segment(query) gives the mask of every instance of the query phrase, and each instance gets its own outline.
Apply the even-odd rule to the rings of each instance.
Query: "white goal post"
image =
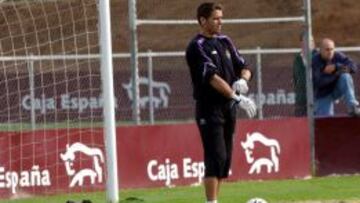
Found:
[[[113,81],[112,51],[111,32],[110,7],[110,0],[99,0],[100,2],[99,10],[100,18],[100,31],[101,29],[100,37],[101,45],[100,43],[101,51],[101,68],[103,88],[104,106],[105,136],[105,146],[107,158],[107,171],[108,175],[107,184],[107,201],[110,203],[116,203],[119,201],[118,182],[116,146],[116,134],[115,130],[116,126],[115,119],[115,103]]]

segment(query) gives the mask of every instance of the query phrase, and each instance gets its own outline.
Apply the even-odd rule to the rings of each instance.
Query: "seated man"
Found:
[[[334,41],[328,38],[326,38],[321,41],[320,52],[314,56],[312,61],[314,93],[314,108],[316,116],[330,116],[334,115],[334,101],[344,97],[346,105],[348,109],[349,115],[353,116],[360,117],[360,110],[358,107],[359,103],[356,99],[354,89],[353,80],[350,74],[355,72],[357,68],[356,64],[348,57],[342,53],[335,51],[335,45]]]

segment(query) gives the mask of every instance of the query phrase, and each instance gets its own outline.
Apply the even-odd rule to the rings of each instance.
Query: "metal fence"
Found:
[[[194,114],[191,82],[187,65],[184,58],[184,52],[149,52],[139,53],[140,101],[140,111],[141,121],[147,123],[188,120],[193,119]],[[259,110],[257,119],[263,119],[289,117],[295,116],[294,112],[295,96],[293,80],[293,70],[292,70],[294,55],[301,50],[297,48],[285,49],[262,49],[259,47],[255,49],[239,50],[249,62],[255,74],[254,78],[250,83],[250,89],[249,96],[257,102]],[[118,53],[115,57],[115,67],[126,67],[122,75],[128,75],[127,84],[130,85],[130,70],[125,64],[127,55]],[[360,47],[338,47],[337,50],[344,52],[357,62],[360,61]],[[121,112],[120,118],[131,119],[131,109],[124,107]],[[339,114],[346,113],[346,110],[342,103],[338,103],[336,109]],[[358,74],[354,74],[355,86],[360,86],[360,81]],[[127,107],[130,107],[132,100],[129,95],[125,95],[124,100],[128,99],[128,103]],[[240,112],[239,118],[246,118],[246,115]],[[158,91],[162,91],[166,96],[159,94]],[[119,88],[118,91],[124,91]],[[132,94],[129,90],[128,94]]]
[[[131,56],[130,60],[132,83],[132,90],[133,116],[133,120],[139,125],[141,118],[140,112],[142,107],[141,102],[139,78],[139,65],[138,36],[138,28],[142,25],[160,25],[164,26],[173,25],[192,25],[197,24],[197,20],[181,19],[183,18],[173,19],[150,19],[149,20],[150,16],[146,17],[140,16],[139,20],[137,9],[138,5],[136,0],[129,0],[128,2],[129,10],[129,17],[130,43],[130,50]],[[306,28],[307,32],[311,34],[311,17],[310,12],[307,11],[310,9],[310,0],[304,0],[303,4],[304,11],[301,15],[297,16],[276,17],[256,18],[249,18],[245,19],[239,18],[223,19],[223,24],[250,24],[259,23],[263,24],[265,23],[269,24],[274,23],[291,23],[295,22],[304,24]],[[263,119],[263,111],[260,99],[264,97],[261,92],[258,91],[258,94],[260,110],[259,116]],[[144,8],[142,3],[139,8]],[[257,58],[258,61],[262,59]],[[257,89],[261,91],[261,88]]]
[[[99,66],[98,55],[65,55],[54,55],[50,56],[0,57],[5,63],[13,63],[21,73],[12,74],[7,72],[6,78],[10,81],[13,76],[28,88],[20,94],[13,94],[22,97],[13,99],[13,106],[17,106],[14,102],[19,102],[20,110],[14,107],[14,120],[20,112],[24,120],[34,123],[44,120],[49,122],[54,121],[60,122],[64,114],[64,119],[71,119],[73,114],[75,119],[79,119],[78,115],[80,112],[85,123],[91,112],[92,119],[101,118],[102,102],[100,88],[100,75],[97,67]],[[194,102],[192,96],[192,88],[188,68],[185,60],[183,51],[175,52],[154,52],[150,51],[139,53],[139,89],[140,119],[141,123],[149,123],[176,122],[194,119]],[[292,73],[292,65],[295,53],[300,52],[299,48],[283,49],[263,49],[259,47],[255,49],[239,50],[249,62],[255,75],[249,85],[250,89],[249,96],[257,102],[259,110],[257,119],[264,119],[288,117],[295,116],[294,111],[295,96]],[[113,57],[114,63],[114,84],[116,100],[116,119],[122,124],[130,124],[134,122],[132,115],[133,109],[132,84],[130,62],[130,53],[115,53]],[[60,68],[65,63],[71,64],[73,60],[78,61],[76,71],[68,70],[65,77],[63,72],[58,71],[41,74],[41,79],[38,72],[44,71],[49,63]],[[344,52],[357,62],[360,61],[360,47],[340,47],[336,49]],[[49,91],[54,91],[54,87],[58,95],[43,90],[36,91],[40,81],[43,87],[50,87]],[[78,87],[81,83],[84,90],[79,94],[72,94],[71,87]],[[335,109],[340,114],[347,113],[344,105],[340,102]],[[68,79],[65,87],[52,78],[64,78]],[[360,87],[360,79],[358,74],[354,74],[355,87]],[[45,104],[52,98],[58,101],[58,105]],[[91,81],[92,91],[86,91],[86,84]],[[247,117],[241,110],[238,115],[240,119]],[[18,84],[7,88],[15,87],[14,92],[18,91]],[[30,100],[36,101],[33,105]],[[9,88],[7,91],[12,92]]]

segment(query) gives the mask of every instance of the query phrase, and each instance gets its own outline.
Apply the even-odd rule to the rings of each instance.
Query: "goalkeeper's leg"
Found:
[[[205,174],[204,182],[205,192],[206,197],[207,201],[212,203],[217,201],[219,177],[224,173],[225,164],[226,160],[226,155],[223,125],[219,123],[208,122],[210,119],[205,122],[200,122],[201,118],[197,123],[200,130],[204,152]]]

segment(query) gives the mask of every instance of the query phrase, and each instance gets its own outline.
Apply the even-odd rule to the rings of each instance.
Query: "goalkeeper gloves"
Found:
[[[238,80],[233,83],[232,88],[237,94],[245,94],[247,93],[249,89],[247,83],[247,81],[246,80],[241,78],[241,79]]]
[[[247,114],[249,118],[253,118],[256,114],[257,112],[257,108],[254,102],[249,98],[245,96],[240,94],[235,94],[237,93],[233,92],[232,97],[232,99],[234,99],[239,107],[243,109]]]

